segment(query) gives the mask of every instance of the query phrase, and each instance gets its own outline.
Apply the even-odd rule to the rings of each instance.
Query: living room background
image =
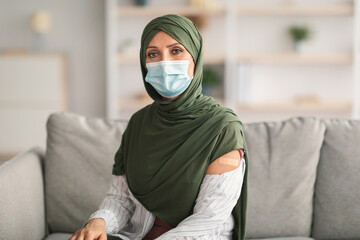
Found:
[[[6,159],[36,143],[44,146],[46,137],[45,126],[48,115],[54,111],[71,111],[91,117],[108,118],[127,118],[134,112],[149,102],[142,84],[138,56],[141,32],[146,22],[158,15],[172,12],[189,16],[198,24],[204,39],[207,76],[217,75],[216,85],[208,87],[207,92],[222,104],[232,107],[244,122],[279,120],[298,115],[322,117],[359,118],[360,107],[353,108],[360,100],[360,86],[355,84],[353,66],[359,61],[355,49],[360,43],[355,41],[359,34],[356,30],[359,6],[356,0],[319,0],[315,2],[308,0],[251,0],[232,1],[200,0],[196,1],[184,0],[171,1],[161,0],[147,0],[145,6],[135,6],[142,3],[131,0],[53,0],[13,1],[0,0],[0,133],[0,158]],[[34,17],[46,14],[50,19],[51,25],[45,34],[35,35],[33,23]],[[295,45],[288,28],[295,26],[308,30],[311,34],[305,42]],[[41,49],[37,49],[33,41],[44,44]]]

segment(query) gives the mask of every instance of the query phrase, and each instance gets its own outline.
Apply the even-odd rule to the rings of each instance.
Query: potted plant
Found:
[[[305,40],[306,41],[311,37],[311,33],[309,28],[306,26],[293,26],[289,27],[289,33],[294,41],[295,49],[298,52],[302,52],[303,50]]]
[[[146,6],[147,4],[147,0],[135,0],[135,5],[140,6]]]
[[[205,95],[209,95],[210,93],[210,89],[215,86],[219,84],[220,81],[218,73],[210,68],[204,68],[203,74],[202,87],[202,93]]]

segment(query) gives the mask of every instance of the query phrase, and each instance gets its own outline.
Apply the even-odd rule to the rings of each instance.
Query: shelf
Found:
[[[294,101],[289,101],[285,103],[281,102],[259,103],[237,104],[237,110],[262,111],[318,111],[331,112],[350,111],[351,107],[351,101],[329,102],[303,103],[298,103]],[[118,106],[120,110],[127,111],[136,111],[145,106],[152,103],[154,101],[146,95],[143,96],[138,98],[122,99],[118,99]],[[215,98],[215,102],[216,100],[220,105],[224,106],[224,100]]]
[[[240,62],[263,63],[271,63],[298,64],[348,64],[352,63],[352,54],[344,54],[340,53],[336,54],[315,54],[305,53],[301,54],[293,53],[274,53],[272,54],[248,54],[240,55],[237,60]],[[117,54],[116,59],[117,63],[122,64],[136,64],[140,62],[138,56],[133,55],[121,54]],[[204,64],[222,64],[226,61],[224,56],[210,56],[204,55]]]
[[[348,64],[352,63],[352,55],[350,54],[337,53],[331,54],[321,54],[299,53],[301,54],[295,53],[276,53],[272,54],[246,54],[238,56],[238,62],[265,63],[275,63],[280,64],[278,63],[289,64]]]
[[[129,66],[138,66],[140,63],[138,50],[126,49],[123,53],[118,52],[119,39],[117,39],[118,33],[127,34],[126,29],[141,25],[139,21],[131,21],[135,19],[143,20],[170,13],[196,18],[200,17],[213,18],[206,23],[212,27],[205,36],[212,39],[208,43],[217,46],[217,30],[222,28],[225,39],[235,39],[239,32],[246,29],[250,35],[253,30],[262,31],[267,28],[266,24],[258,28],[258,24],[274,19],[271,23],[283,28],[283,20],[316,22],[321,18],[331,19],[332,24],[339,20],[345,27],[345,36],[339,36],[333,39],[330,31],[331,27],[327,21],[319,23],[319,27],[326,29],[327,38],[318,39],[326,44],[320,48],[308,49],[300,53],[295,52],[285,46],[278,50],[271,48],[271,43],[266,43],[269,51],[261,51],[251,46],[243,46],[241,52],[236,40],[228,41],[225,48],[208,48],[212,50],[204,51],[204,64],[213,64],[221,70],[221,77],[224,84],[221,95],[225,99],[216,99],[220,104],[234,107],[254,117],[269,116],[273,113],[281,115],[303,114],[348,116],[349,112],[354,116],[360,115],[359,100],[359,91],[354,90],[352,94],[352,100],[348,99],[346,89],[339,89],[344,97],[340,102],[336,103],[330,98],[326,101],[306,100],[302,101],[290,100],[279,101],[272,99],[267,102],[251,102],[247,104],[238,104],[238,76],[242,81],[247,77],[251,83],[251,71],[256,68],[262,71],[261,64],[272,64],[269,69],[277,68],[276,64],[291,69],[299,67],[298,71],[304,71],[304,66],[313,66],[320,69],[341,67],[334,72],[339,73],[352,71],[352,65],[359,65],[359,19],[360,7],[358,2],[353,0],[332,2],[328,1],[316,2],[298,0],[280,1],[276,4],[267,4],[261,1],[257,4],[250,0],[246,0],[242,2],[228,0],[220,1],[224,7],[220,9],[209,9],[187,6],[174,6],[174,4],[164,0],[159,0],[158,4],[167,5],[166,7],[154,6],[119,6],[119,0],[107,0],[107,7],[109,47],[107,56],[108,64],[108,79],[109,83],[107,105],[110,117],[123,116],[129,116],[135,111],[153,102],[143,97],[133,97],[127,98],[125,92],[120,94],[113,86],[118,86],[119,75],[122,72],[133,71]],[[359,76],[360,71],[356,70],[354,76],[342,74],[339,78],[353,78],[352,89],[359,89],[360,80],[355,76]],[[351,46],[351,48],[343,51],[334,49],[332,43],[336,44],[339,39],[343,40],[344,47]],[[249,20],[245,26],[237,23],[245,19]],[[354,39],[345,39],[350,30]],[[336,78],[336,75],[329,71],[329,78]],[[237,74],[239,70],[244,70],[243,75]],[[247,64],[255,64],[248,68]],[[306,86],[313,91],[312,86]],[[128,23],[123,27],[122,22]],[[227,48],[234,44],[232,49]],[[124,81],[120,84],[129,84]],[[317,90],[322,91],[319,85]],[[253,37],[259,37],[255,33]],[[332,41],[328,45],[326,41]]]
[[[136,98],[122,99],[118,99],[117,105],[119,110],[126,111],[132,111],[134,112],[152,103],[154,101],[147,95],[145,95],[146,93],[145,94]]]
[[[139,57],[134,55],[124,54],[117,54],[116,58],[116,62],[119,64],[136,64],[140,62]],[[204,59],[204,63],[207,64],[223,64],[225,60],[226,59],[222,56],[206,56],[205,54]]]
[[[13,57],[32,58],[52,58],[65,59],[65,54],[56,52],[40,52],[32,51],[25,49],[6,49],[1,51],[0,52],[0,56],[3,57]]]
[[[225,11],[223,10],[225,9],[207,9],[187,6],[183,7],[184,6],[176,7],[168,7],[164,8],[160,7],[140,7],[133,6],[129,7],[119,7],[117,10],[117,15],[122,16],[130,16],[163,15],[168,14],[189,15],[223,15]]]
[[[225,60],[225,56],[212,56],[204,54],[204,64],[224,64]]]
[[[124,54],[117,54],[116,57],[116,62],[119,64],[136,64],[140,62],[139,57],[139,56]]]
[[[239,15],[304,15],[354,15],[354,7],[349,4],[340,4],[342,5],[319,6],[305,6],[289,5],[283,6],[261,7],[240,7],[237,11],[238,16]],[[221,8],[211,9],[188,6],[170,7],[145,7],[129,6],[127,7],[118,7],[116,13],[120,16],[133,16],[156,15],[160,15],[172,13],[182,15],[225,15],[225,9]]]
[[[249,16],[256,15],[297,15],[301,16],[322,15],[354,15],[354,9],[352,5],[348,5],[342,4],[344,5],[324,6],[301,6],[291,5],[285,6],[261,7],[263,8],[257,7],[243,7],[238,9],[237,14],[245,16],[251,15]]]
[[[139,95],[139,96],[131,98],[131,97],[127,99],[118,99],[117,103],[118,109],[124,111],[128,111],[133,112],[138,110],[145,106],[150,104],[154,102],[153,101],[152,98],[149,97],[145,91],[144,93]],[[224,105],[224,103],[223,99],[219,99],[215,98],[215,102],[216,100],[220,105]]]
[[[347,112],[351,110],[351,101],[342,101],[344,102],[328,103],[325,102],[321,103],[297,103],[293,102],[285,103],[256,103],[242,104],[238,104],[237,107],[240,110],[264,111],[311,111],[338,112],[340,111]]]
[[[28,101],[20,100],[22,101],[16,100],[18,101],[10,100],[0,100],[0,109],[27,109],[37,110],[52,109],[58,109],[61,105],[58,101],[54,100],[34,100]]]

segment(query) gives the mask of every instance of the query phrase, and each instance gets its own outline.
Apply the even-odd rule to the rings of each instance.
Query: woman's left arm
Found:
[[[199,194],[196,201],[193,214],[188,217],[178,224],[179,225],[155,239],[157,240],[174,239],[181,240],[204,239],[220,239],[221,230],[224,230],[224,223],[228,220],[235,205],[240,196],[244,173],[245,173],[245,161],[242,157],[243,153],[239,151],[235,150],[219,158],[209,165],[206,175],[201,185]]]

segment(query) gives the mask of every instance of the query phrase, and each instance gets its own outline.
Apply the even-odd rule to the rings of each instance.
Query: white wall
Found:
[[[52,16],[52,27],[48,35],[48,39],[49,51],[60,52],[65,54],[67,58],[67,70],[69,110],[75,112],[88,116],[105,117],[105,30],[104,1],[100,0],[33,0],[29,1],[17,0],[0,0],[0,51],[6,48],[19,49],[30,48],[32,39],[32,33],[29,24],[30,17],[33,12],[39,10],[46,10],[51,12]]]

